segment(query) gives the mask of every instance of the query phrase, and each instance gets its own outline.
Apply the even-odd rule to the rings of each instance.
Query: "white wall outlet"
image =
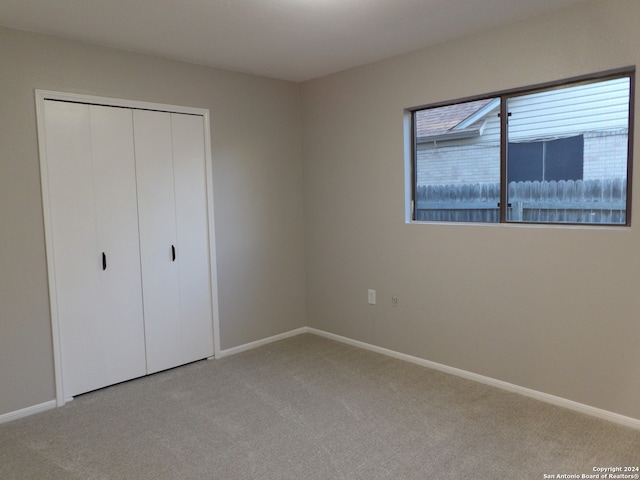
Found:
[[[376,291],[372,289],[369,289],[368,292],[368,304],[375,305],[376,303]]]

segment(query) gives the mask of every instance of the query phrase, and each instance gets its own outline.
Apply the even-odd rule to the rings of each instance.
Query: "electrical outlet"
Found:
[[[398,296],[394,295],[391,299],[392,301],[392,305],[393,307],[397,307],[399,302]]]
[[[369,289],[368,292],[368,303],[372,305],[375,305],[376,303],[376,291],[372,289]]]

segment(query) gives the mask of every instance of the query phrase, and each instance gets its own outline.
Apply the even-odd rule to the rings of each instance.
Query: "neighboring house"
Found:
[[[629,78],[623,78],[512,97],[508,99],[509,131],[507,181],[580,180],[626,178],[629,110]],[[444,185],[490,183],[498,183],[500,176],[500,98],[493,98],[418,111],[415,115],[417,163],[417,185]]]

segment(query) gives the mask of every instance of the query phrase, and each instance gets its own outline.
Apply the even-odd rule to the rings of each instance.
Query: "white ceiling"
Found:
[[[237,71],[293,81],[303,81],[404,53],[451,39],[569,6],[584,0],[0,0],[0,25],[108,46]]]

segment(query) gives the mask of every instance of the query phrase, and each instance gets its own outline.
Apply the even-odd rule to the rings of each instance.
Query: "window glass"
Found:
[[[500,98],[486,99],[417,111],[414,116],[416,168],[416,220],[459,222],[499,222],[500,180]]]
[[[626,224],[626,198],[630,78],[615,79],[571,86],[511,97],[507,99],[508,120],[507,178],[508,182],[508,201],[507,220],[516,222],[591,223]]]
[[[627,214],[630,159],[631,86],[634,71],[627,71],[618,75],[553,85],[547,88],[519,89],[501,95],[413,110],[413,219],[418,221],[495,223],[508,222],[630,225]]]

